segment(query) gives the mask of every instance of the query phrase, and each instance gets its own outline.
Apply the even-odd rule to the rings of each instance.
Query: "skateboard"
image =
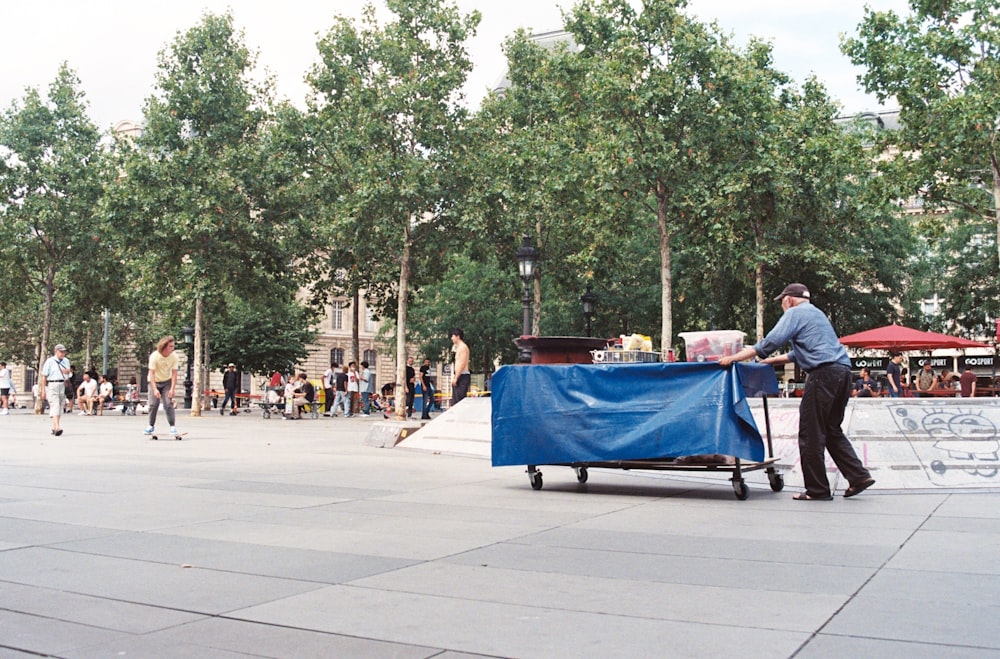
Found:
[[[179,441],[189,433],[187,432],[183,432],[175,435],[164,434],[164,438],[172,438]],[[155,434],[147,435],[150,439],[155,441],[159,439],[159,435]]]

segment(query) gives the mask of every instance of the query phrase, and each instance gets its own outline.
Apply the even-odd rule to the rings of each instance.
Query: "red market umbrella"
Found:
[[[989,345],[963,338],[931,332],[926,332],[893,324],[841,337],[840,342],[844,345],[850,347],[902,351],[945,349],[978,348],[991,348]]]

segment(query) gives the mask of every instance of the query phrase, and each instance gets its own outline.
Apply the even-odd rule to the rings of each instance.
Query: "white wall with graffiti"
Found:
[[[882,398],[878,399],[852,399],[847,408],[844,427],[859,456],[878,481],[875,489],[1000,488],[1000,398],[969,398],[903,399]],[[800,487],[797,438],[799,399],[768,399],[768,411],[775,454],[789,486]],[[755,418],[763,436],[766,430],[762,401],[755,399],[751,402]],[[847,484],[838,483],[836,466],[827,458],[832,486],[841,489]]]

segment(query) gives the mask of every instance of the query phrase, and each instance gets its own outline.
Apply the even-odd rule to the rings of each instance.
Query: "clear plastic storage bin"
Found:
[[[737,330],[715,330],[711,331],[683,332],[678,335],[685,341],[686,360],[690,362],[717,361],[720,357],[733,355],[742,350],[745,333]]]

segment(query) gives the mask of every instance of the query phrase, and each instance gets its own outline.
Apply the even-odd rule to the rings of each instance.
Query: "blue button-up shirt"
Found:
[[[850,367],[850,359],[845,348],[840,342],[832,325],[824,313],[807,301],[788,309],[764,339],[757,343],[754,347],[759,357],[764,358],[788,343],[792,346],[787,357],[807,372],[823,364],[837,363]]]

